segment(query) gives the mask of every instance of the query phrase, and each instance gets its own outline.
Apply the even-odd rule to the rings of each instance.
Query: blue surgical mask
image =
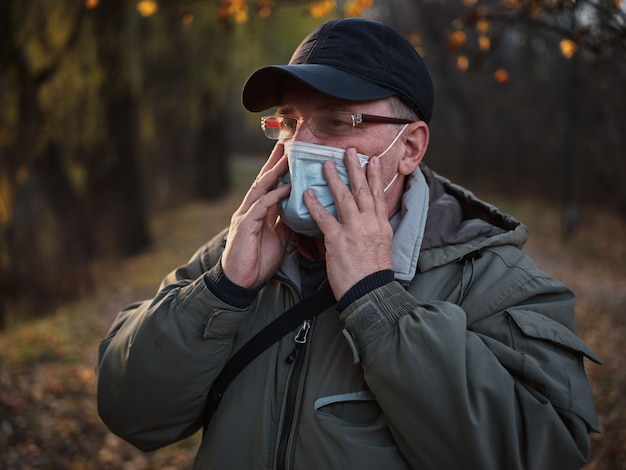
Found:
[[[322,233],[310,213],[304,201],[304,191],[309,188],[313,189],[317,198],[324,208],[336,218],[338,217],[333,197],[323,173],[323,161],[332,160],[342,181],[349,186],[348,173],[344,163],[345,149],[331,147],[296,141],[291,141],[284,144],[284,148],[288,158],[289,172],[282,177],[278,185],[291,183],[292,188],[289,196],[281,201],[280,214],[282,221],[295,232],[312,237],[321,237]],[[406,127],[406,124],[385,150],[378,157],[383,157],[396,142]],[[357,154],[362,167],[367,164],[369,157],[362,154]],[[385,192],[399,175],[396,173],[385,189]]]
[[[304,190],[312,188],[317,198],[324,208],[334,216],[338,217],[333,197],[323,174],[323,163],[328,160],[333,161],[340,177],[344,183],[348,185],[348,174],[344,162],[345,149],[331,147],[296,141],[285,142],[285,152],[288,157],[289,171],[280,181],[284,184],[291,182],[291,194],[281,202],[280,213],[281,218],[289,228],[298,233],[312,237],[318,237],[322,235],[316,223],[312,217],[304,201]],[[361,154],[357,154],[362,167],[367,163],[368,157]]]

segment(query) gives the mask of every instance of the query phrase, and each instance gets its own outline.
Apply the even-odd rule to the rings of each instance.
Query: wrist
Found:
[[[257,294],[262,287],[262,285],[255,288],[249,288],[241,286],[230,280],[223,270],[220,260],[213,268],[204,274],[204,280],[208,289],[222,301],[237,308],[247,308],[255,299]]]
[[[337,303],[337,310],[340,312],[346,308],[353,302],[370,292],[395,280],[394,272],[390,269],[385,269],[373,273],[365,277],[356,283],[343,295],[341,297]]]

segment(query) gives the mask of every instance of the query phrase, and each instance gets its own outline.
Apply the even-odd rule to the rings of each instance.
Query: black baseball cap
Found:
[[[428,123],[432,117],[433,103],[433,84],[425,63],[412,45],[391,27],[380,22],[362,18],[330,20],[318,27],[305,38],[295,51],[288,65],[274,65],[261,68],[250,76],[243,88],[242,101],[246,109],[253,112],[259,112],[279,104],[284,83],[287,77],[292,77],[325,94],[348,101],[366,101],[382,99],[397,95],[424,121]]]

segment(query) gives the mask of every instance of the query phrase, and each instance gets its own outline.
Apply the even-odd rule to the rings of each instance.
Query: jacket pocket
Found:
[[[520,310],[510,310],[508,313],[525,335],[530,337],[548,341],[575,352],[580,353],[594,362],[601,364],[600,360],[587,344],[582,341],[577,335],[563,325],[555,321],[550,318],[532,311]]]
[[[319,448],[325,449],[325,453],[332,456],[332,464],[326,468],[338,469],[355,468],[362,470],[378,470],[382,468],[393,469],[408,469],[409,466],[401,454],[393,437],[388,427],[386,419],[372,393],[368,391],[363,391],[325,397],[314,401],[314,415],[318,424]]]
[[[324,397],[316,400],[314,404],[314,409],[315,413],[323,413],[327,415],[333,416],[347,423],[360,424],[365,424],[373,422],[379,418],[381,411],[373,394],[369,391],[360,391]]]
[[[508,315],[511,320],[511,332],[514,349],[523,356],[521,373],[525,381],[551,401],[555,406],[572,412],[584,419],[590,427],[597,430],[596,410],[589,382],[584,370],[583,356],[597,363],[601,363],[593,351],[573,332],[563,325],[550,318],[533,311],[516,309],[508,311]]]

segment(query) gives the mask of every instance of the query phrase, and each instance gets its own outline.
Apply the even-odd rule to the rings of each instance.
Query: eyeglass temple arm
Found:
[[[353,121],[355,125],[365,122],[387,123],[396,124],[407,124],[413,122],[412,120],[395,118],[389,117],[378,116],[366,114],[357,114],[353,116]]]

